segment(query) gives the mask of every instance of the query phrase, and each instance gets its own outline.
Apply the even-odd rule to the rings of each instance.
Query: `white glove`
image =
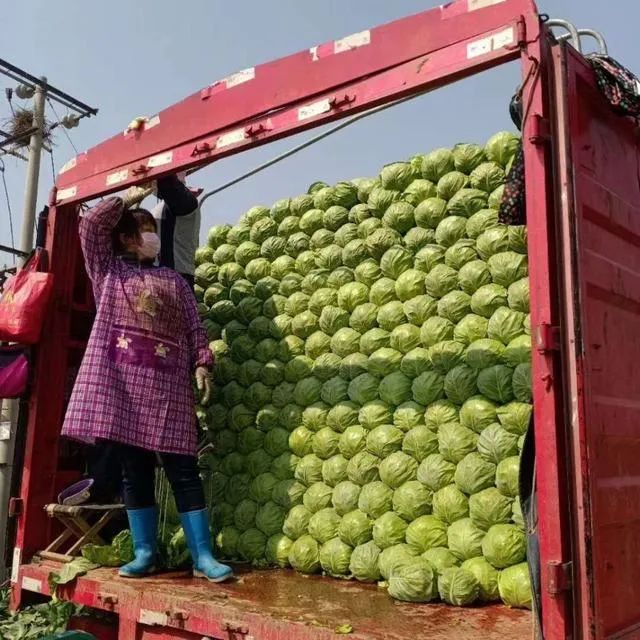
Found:
[[[122,198],[124,204],[127,209],[142,202],[145,198],[153,193],[154,187],[153,183],[148,185],[134,186],[129,188],[123,195]]]
[[[141,129],[141,127],[149,121],[149,118],[145,116],[146,117],[137,117],[132,120],[129,124],[127,128],[127,132],[132,131],[137,131]]]
[[[197,388],[201,395],[201,404],[206,406],[209,402],[211,393],[211,382],[209,369],[205,367],[198,367],[195,372],[195,376],[197,385]]]

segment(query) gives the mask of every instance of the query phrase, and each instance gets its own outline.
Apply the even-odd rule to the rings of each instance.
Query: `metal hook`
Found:
[[[561,36],[557,37],[558,41],[570,40],[573,47],[581,53],[581,49],[580,36],[577,28],[573,24],[566,20],[560,19],[551,19],[544,23],[550,27],[557,27],[565,29],[568,33]]]

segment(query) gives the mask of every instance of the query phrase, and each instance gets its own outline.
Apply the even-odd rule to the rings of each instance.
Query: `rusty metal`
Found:
[[[570,591],[572,587],[572,563],[550,562],[547,566],[547,591],[551,596],[555,597],[567,591]]]

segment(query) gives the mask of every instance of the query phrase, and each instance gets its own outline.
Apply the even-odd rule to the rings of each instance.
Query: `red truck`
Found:
[[[640,638],[640,596],[635,584],[640,572],[640,385],[637,368],[640,357],[640,162],[636,122],[615,114],[596,87],[593,71],[579,51],[556,38],[531,0],[458,0],[452,3],[249,69],[213,84],[151,118],[142,130],[118,135],[71,160],[63,169],[51,197],[46,246],[55,278],[55,296],[35,362],[35,382],[29,400],[23,475],[19,495],[11,501],[17,524],[12,581],[14,607],[30,592],[49,595],[48,574],[60,566],[38,555],[55,535],[43,507],[53,501],[57,491],[79,475],[79,464],[59,437],[70,370],[79,363],[91,325],[93,306],[77,238],[77,212],[83,202],[171,173],[198,168],[226,156],[363,111],[446,85],[502,63],[520,61],[526,118],[523,130],[527,181],[534,389],[541,568],[542,631],[547,640]],[[371,640],[524,638],[532,633],[532,615],[499,607],[457,609],[442,605],[397,605],[377,588],[277,571],[245,571],[237,584],[216,587],[182,577],[156,578],[135,583],[118,580],[114,570],[97,570],[58,591],[64,598],[113,613],[118,625],[93,627],[97,637],[146,640],[175,639],[292,640],[333,638],[336,624],[351,624],[353,638]]]

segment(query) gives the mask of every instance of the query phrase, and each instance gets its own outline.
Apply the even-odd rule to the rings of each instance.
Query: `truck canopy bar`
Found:
[[[218,81],[150,118],[141,129],[121,133],[69,161],[61,170],[57,184],[57,203],[69,203],[87,200],[171,173],[204,165],[226,156],[412,95],[425,92],[519,57],[521,48],[540,37],[539,20],[534,0],[458,0],[452,3],[320,45],[287,57],[238,72]]]

